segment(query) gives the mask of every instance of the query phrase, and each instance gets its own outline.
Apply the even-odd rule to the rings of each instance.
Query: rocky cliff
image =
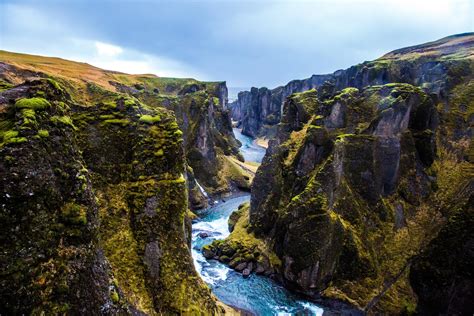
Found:
[[[232,114],[232,119],[239,122],[244,134],[253,137],[259,137],[268,136],[273,139],[275,126],[281,119],[283,104],[287,97],[293,93],[306,91],[312,89],[317,89],[320,95],[328,96],[347,87],[355,87],[359,89],[371,85],[379,85],[394,82],[408,83],[422,87],[429,93],[435,94],[441,98],[446,98],[448,93],[456,84],[459,77],[464,75],[469,68],[466,58],[471,54],[469,48],[472,44],[473,38],[472,32],[444,38],[437,41],[393,51],[374,61],[369,61],[356,65],[344,70],[339,70],[327,75],[314,75],[309,78],[301,80],[294,80],[283,86],[270,90],[266,88],[254,88],[249,91],[239,92],[239,99],[228,105]]]
[[[267,88],[253,88],[249,91],[243,91],[238,93],[238,99],[228,105],[233,120],[238,122],[238,126],[242,128],[242,133],[248,136],[253,137],[273,136],[275,129],[275,125],[279,123],[280,119],[284,100],[293,93],[304,91],[321,86],[328,80],[332,78],[331,75],[314,75],[310,78],[302,80],[294,80],[290,82],[285,86],[281,86],[271,90]]]
[[[168,108],[174,112],[180,129],[183,133],[190,201],[192,208],[201,208],[207,205],[207,196],[227,194],[239,187],[249,188],[248,173],[231,162],[232,158],[243,159],[237,150],[240,145],[233,135],[230,115],[227,106],[227,88],[225,82],[202,82],[192,79],[163,78],[152,75],[128,75],[99,69],[86,64],[76,63],[55,58],[50,58],[5,52],[1,52],[4,83],[20,83],[26,78],[51,76],[68,87],[74,100],[84,102],[110,101],[112,92],[127,96],[131,100],[142,102],[152,107]],[[18,67],[16,71],[7,70],[14,66]]]
[[[249,188],[248,174],[237,167],[237,171],[231,174],[227,170],[234,165],[230,160],[234,158],[242,159],[237,149],[240,145],[233,135],[230,116],[226,106],[227,98],[227,89],[225,83],[188,83],[178,91],[177,95],[158,97],[146,85],[142,91],[132,94],[138,99],[152,106],[163,107],[171,110],[175,113],[180,130],[183,132],[184,146],[188,164],[188,176],[190,187],[190,199],[192,208],[201,208],[206,206],[207,200],[204,194],[219,195],[230,192],[243,184],[244,188]],[[152,79],[144,79],[145,83],[154,86]],[[205,189],[205,194],[201,188]]]
[[[225,84],[129,75],[105,71],[91,66],[58,59],[0,52],[0,77],[0,205],[2,253],[0,257],[0,314],[20,314],[221,314],[223,310],[195,271],[190,252],[190,221],[188,217],[187,174],[199,178],[201,165],[190,168],[197,160],[187,151],[195,145],[201,155],[218,160],[220,155],[235,154],[236,141],[232,137],[229,117],[223,109],[225,104]],[[231,180],[215,164],[216,172],[223,180],[212,187],[223,191],[228,190]],[[195,133],[184,129],[190,125],[199,132]],[[184,113],[191,113],[186,122]]]
[[[474,311],[473,299],[472,253],[473,249],[471,228],[473,183],[472,126],[474,118],[474,34],[463,34],[438,41],[392,52],[373,62],[364,63],[336,73],[320,87],[289,96],[285,101],[277,134],[270,146],[253,183],[248,222],[238,235],[233,233],[228,241],[208,247],[212,254],[222,255],[225,247],[237,249],[226,253],[252,254],[245,263],[269,263],[273,268],[265,268],[288,287],[322,302],[343,302],[366,312],[392,314],[419,312],[423,314],[444,313],[470,314]],[[247,240],[256,240],[247,248]],[[237,258],[231,255],[230,262]]]

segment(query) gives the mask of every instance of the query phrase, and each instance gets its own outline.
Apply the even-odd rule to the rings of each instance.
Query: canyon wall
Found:
[[[225,83],[201,83],[197,81],[135,76],[105,71],[91,66],[58,59],[0,52],[0,83],[0,213],[3,227],[0,238],[3,249],[0,261],[0,314],[7,314],[203,314],[221,314],[225,311],[195,271],[190,251],[191,217],[188,201],[188,186],[196,186],[195,177],[216,192],[229,192],[233,185],[218,163],[204,171],[197,161],[202,158],[217,161],[227,154],[236,156],[238,143],[233,138],[229,116],[224,109],[227,96]],[[200,179],[202,172],[210,173],[218,179],[215,184]],[[196,158],[189,152],[190,148],[197,148]]]
[[[227,256],[226,260],[244,267],[265,267],[254,272],[268,274],[282,282],[286,287],[309,296],[323,304],[354,307],[370,314],[431,313],[468,314],[473,312],[474,281],[468,267],[472,266],[473,234],[469,227],[472,218],[473,174],[472,144],[474,112],[474,34],[462,34],[426,44],[395,51],[373,62],[367,62],[333,74],[323,85],[289,96],[284,102],[280,123],[254,180],[248,217],[237,235],[232,233],[227,241],[215,243],[206,249],[208,255]],[[244,115],[240,123],[245,127]]]
[[[373,61],[367,61],[344,70],[339,70],[327,75],[314,75],[309,78],[301,80],[293,80],[286,85],[271,89],[263,88],[240,92],[238,100],[229,104],[233,120],[238,122],[244,134],[253,137],[274,137],[275,126],[281,120],[283,104],[287,97],[293,93],[305,91],[316,88],[321,96],[328,97],[347,87],[355,87],[359,89],[372,85],[380,85],[393,82],[407,83],[421,87],[430,94],[434,94],[441,99],[446,99],[450,90],[456,85],[459,77],[469,72],[469,55],[468,46],[472,46],[472,35],[467,33],[445,38],[438,41],[401,49],[391,52]]]

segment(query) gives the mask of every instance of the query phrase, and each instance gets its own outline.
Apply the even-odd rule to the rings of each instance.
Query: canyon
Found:
[[[126,74],[62,59],[0,51],[0,209],[2,254],[0,260],[0,314],[223,315],[244,313],[267,314],[278,312],[321,314],[472,314],[474,297],[473,261],[473,165],[472,128],[474,121],[474,34],[466,33],[411,47],[396,50],[377,59],[326,75],[316,75],[273,89],[262,87],[240,92],[236,101],[229,103],[226,83]],[[255,144],[254,138],[268,139],[268,150]]]

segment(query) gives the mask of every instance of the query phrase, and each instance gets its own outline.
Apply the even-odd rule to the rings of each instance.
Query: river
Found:
[[[199,212],[200,219],[193,223],[192,232],[192,254],[196,269],[202,278],[211,288],[213,292],[222,302],[240,309],[248,311],[256,315],[322,315],[324,309],[291,293],[269,278],[253,274],[248,278],[243,278],[241,274],[231,269],[216,260],[206,260],[201,253],[202,247],[216,239],[225,239],[229,234],[227,221],[231,213],[242,203],[250,200],[250,195],[243,194],[228,199]],[[247,161],[260,162],[265,154],[265,148],[259,146],[254,143],[253,139],[241,134],[239,129],[234,129],[235,136],[242,142],[241,152]],[[210,236],[205,238],[198,237],[201,232],[205,232]]]
[[[233,128],[234,135],[242,144],[240,150],[244,157],[245,161],[252,162],[256,162],[261,163],[262,160],[265,154],[266,149],[256,144],[253,138],[242,134],[240,129],[236,128]]]

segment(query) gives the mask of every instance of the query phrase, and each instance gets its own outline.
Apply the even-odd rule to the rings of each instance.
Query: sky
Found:
[[[227,81],[227,87],[265,86],[273,88],[294,79],[308,78],[313,74],[329,73],[368,60],[372,60],[394,49],[435,40],[449,35],[474,31],[474,0],[292,0],[282,1],[260,0],[134,0],[0,0],[0,49],[11,51],[57,57],[85,62],[102,68],[136,74],[151,73],[166,77],[188,77],[209,81]]]

